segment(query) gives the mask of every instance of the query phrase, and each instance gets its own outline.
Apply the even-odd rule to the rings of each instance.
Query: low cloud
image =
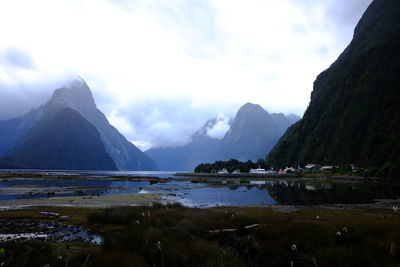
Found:
[[[212,128],[208,128],[207,131],[207,135],[212,138],[221,139],[225,136],[226,132],[229,130],[230,126],[230,118],[223,115],[220,115],[218,118],[216,123]]]
[[[144,150],[153,147],[162,147],[179,146],[184,145],[191,141],[192,134],[200,128],[207,120],[219,117],[219,122],[207,133],[214,138],[222,138],[223,131],[227,131],[226,126],[229,122],[229,118],[219,116],[222,110],[229,114],[233,115],[237,110],[235,106],[226,105],[216,106],[197,106],[189,99],[169,99],[167,100],[155,98],[146,100],[142,102],[137,102],[133,105],[124,109],[120,109],[118,112],[105,110],[105,112],[111,123],[116,127],[132,142],[138,145]],[[112,113],[112,116],[107,115]]]
[[[7,67],[11,67],[23,69],[34,69],[35,65],[32,58],[30,54],[18,48],[14,47],[10,47],[3,49],[0,53],[0,64],[3,64],[9,66]]]
[[[0,63],[0,120],[5,120],[23,116],[31,110],[37,108],[46,103],[50,98],[54,90],[61,87],[68,80],[75,76],[65,73],[52,73],[50,74],[32,69],[28,70],[24,69],[14,68],[10,69],[8,65]]]

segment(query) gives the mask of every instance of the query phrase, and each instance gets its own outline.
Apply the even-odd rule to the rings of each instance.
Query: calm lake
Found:
[[[31,169],[4,169],[0,172],[6,172],[13,173],[11,172],[36,173],[57,173],[74,175],[91,176],[105,177],[112,176],[120,176],[141,177],[152,177],[165,178],[176,177],[173,175],[179,171],[93,171],[87,170],[89,171],[77,170],[53,170]]]
[[[256,204],[312,205],[325,204],[341,204],[372,203],[374,199],[391,198],[400,198],[400,185],[357,182],[333,182],[322,179],[317,181],[304,179],[293,181],[278,180],[270,181],[248,181],[244,183],[239,181],[224,181],[224,179],[217,183],[201,183],[184,180],[175,180],[161,179],[157,181],[138,181],[110,180],[102,176],[118,175],[141,176],[151,176],[163,178],[173,177],[173,172],[127,172],[89,172],[73,172],[97,177],[88,179],[30,179],[29,177],[16,179],[0,179],[0,200],[39,198],[82,195],[93,196],[116,194],[131,194],[164,193],[164,198],[177,201],[188,207],[205,207]]]

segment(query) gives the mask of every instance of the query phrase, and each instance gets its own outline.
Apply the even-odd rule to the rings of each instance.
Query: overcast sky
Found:
[[[293,113],[302,115],[308,105],[313,82],[319,73],[330,66],[351,40],[354,27],[372,0],[155,0],[2,0],[0,6],[0,120],[20,116],[48,100],[53,90],[72,77],[78,75],[85,79],[91,88],[98,106],[112,123],[131,141],[142,147],[177,145],[187,142],[193,132],[209,119],[219,117],[226,123],[228,116],[234,116],[238,108],[247,102],[259,103],[269,112]]]

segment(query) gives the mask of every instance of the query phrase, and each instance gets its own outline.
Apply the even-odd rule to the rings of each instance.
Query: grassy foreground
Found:
[[[291,266],[291,261],[296,266],[400,266],[400,216],[397,212],[387,209],[359,208],[347,210],[337,210],[322,208],[306,208],[285,214],[266,207],[231,207],[207,209],[192,209],[174,205],[165,206],[156,205],[152,207],[125,207],[93,210],[87,209],[50,207],[45,210],[71,216],[63,219],[57,219],[69,224],[84,224],[101,232],[104,239],[103,246],[97,246],[86,243],[10,242],[0,243],[0,265],[5,266],[74,266],[256,266]],[[0,212],[0,217],[16,220],[28,220],[34,215],[43,221],[49,219],[36,214],[37,209]]]

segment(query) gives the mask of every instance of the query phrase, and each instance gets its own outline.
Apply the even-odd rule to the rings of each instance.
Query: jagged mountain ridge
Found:
[[[4,143],[8,144],[7,150],[3,154],[11,154],[25,144],[25,142],[35,135],[36,131],[40,131],[39,125],[44,125],[60,110],[66,108],[70,108],[76,111],[86,120],[95,127],[99,134],[106,150],[119,170],[158,170],[157,165],[150,158],[128,141],[109,123],[107,119],[101,111],[97,109],[92,93],[84,80],[79,78],[72,81],[64,87],[55,90],[50,100],[44,105],[37,109],[31,111],[17,122],[13,129],[13,134],[0,138],[0,149]],[[10,125],[10,122],[4,122],[3,125]],[[13,135],[13,139],[8,137]],[[0,130],[2,125],[0,121]]]
[[[212,138],[207,134],[208,130],[215,126],[218,121],[216,118],[208,121],[191,136],[191,142],[184,146],[172,147],[150,149],[144,152],[156,162],[160,169],[168,171],[192,171],[194,167],[203,162],[205,162],[217,160],[218,151],[220,150],[221,143],[220,139]]]
[[[256,160],[260,158],[264,158],[269,152],[286,130],[292,123],[283,113],[275,114],[270,114],[259,105],[248,103],[239,109],[232,125],[222,141],[222,145],[223,149],[220,156],[221,159],[226,160],[232,158],[244,161],[249,160]]]
[[[400,2],[388,0],[375,0],[370,5],[362,17],[355,29],[353,40],[335,62],[325,71],[320,74],[315,81],[310,104],[304,115],[303,119],[291,127],[279,143],[269,155],[269,162],[275,166],[280,166],[310,163],[333,164],[355,164],[361,167],[376,169],[376,175],[400,177],[400,127],[400,87]]]
[[[212,138],[206,133],[216,125],[217,119],[207,121],[203,126],[192,135],[192,140],[188,145],[177,147],[159,148],[151,149],[144,152],[154,159],[161,169],[166,170],[179,170],[192,171],[199,163],[209,163],[218,160],[227,160],[233,158],[244,160],[256,160],[260,158],[264,158],[269,151],[295,119],[295,114],[290,119],[282,114],[270,114],[258,105],[247,103],[239,109],[234,120],[231,121],[229,130],[222,139]]]
[[[52,98],[45,107],[45,109],[50,109],[54,106],[58,107],[63,106],[72,108],[76,110],[85,118],[96,127],[100,134],[107,151],[113,159],[116,165],[119,170],[157,170],[158,168],[152,159],[147,156],[135,146],[127,140],[123,135],[119,133],[117,129],[110,124],[105,116],[101,111],[97,109],[92,93],[84,80],[79,79],[74,81],[73,81],[68,85],[55,91]]]

